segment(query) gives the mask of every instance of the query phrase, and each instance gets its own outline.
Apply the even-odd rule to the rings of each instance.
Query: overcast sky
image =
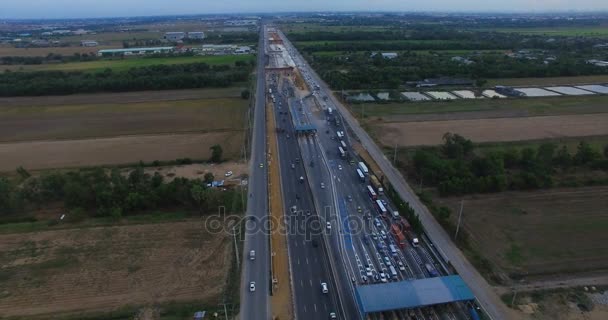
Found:
[[[423,10],[438,11],[562,11],[570,10],[577,11],[585,11],[608,10],[608,0],[421,0],[287,0],[0,0],[0,18],[71,18],[137,16],[183,14],[232,13],[302,11],[322,11],[326,10],[345,11],[419,11]]]

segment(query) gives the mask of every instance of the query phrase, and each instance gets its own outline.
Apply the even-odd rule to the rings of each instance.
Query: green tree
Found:
[[[564,168],[567,168],[571,166],[573,161],[572,157],[569,152],[566,146],[561,146],[563,147],[558,150],[554,159],[555,163],[560,166]]]
[[[218,163],[221,162],[222,158],[223,151],[222,147],[218,144],[214,145],[209,148],[212,150],[211,161],[212,162]]]
[[[600,158],[600,153],[585,141],[581,141],[578,146],[577,148],[577,152],[574,157],[577,164],[579,164],[583,165],[591,162]]]
[[[250,91],[248,89],[244,89],[246,90],[241,91],[241,98],[247,100],[245,99],[249,99],[250,95]]]
[[[16,170],[17,174],[19,175],[22,180],[24,180],[30,177],[31,175],[26,169],[21,166],[19,166]]]
[[[202,214],[203,212],[203,204],[205,203],[206,197],[206,191],[204,187],[199,184],[194,184],[191,188],[190,190],[191,196],[198,208],[200,213]]]
[[[608,144],[605,146],[604,147],[603,153],[605,158],[608,159]]]
[[[445,155],[449,158],[454,159],[465,157],[471,153],[474,147],[472,141],[465,138],[457,134],[453,134],[449,132],[444,134],[443,138],[444,142],[442,146],[442,150]]]
[[[211,172],[207,172],[204,176],[204,182],[207,183],[212,183],[214,180],[214,176]]]

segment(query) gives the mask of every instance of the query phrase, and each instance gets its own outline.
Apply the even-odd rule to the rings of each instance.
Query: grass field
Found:
[[[605,209],[608,205],[608,187],[587,187],[572,189],[558,189],[543,191],[513,192],[465,197],[462,222],[464,227],[471,235],[471,239],[475,246],[503,272],[516,278],[521,276],[530,277],[559,273],[568,273],[607,269],[608,265],[608,213]],[[436,198],[436,204],[448,206],[454,212],[459,212],[461,198]],[[458,216],[454,214],[450,217],[455,223]]]
[[[139,161],[172,160],[179,158],[206,159],[210,157],[209,147],[218,143],[224,148],[224,158],[239,158],[244,138],[245,118],[249,102],[234,95],[241,90],[232,88],[213,90],[190,90],[163,92],[81,95],[67,98],[73,103],[61,103],[62,97],[6,98],[0,108],[0,156],[3,160],[0,165],[0,171],[11,171],[21,165],[29,169],[41,169],[134,163]],[[109,101],[125,101],[119,103]]]
[[[514,86],[539,86],[562,85],[592,84],[603,83],[608,83],[608,75],[595,75],[591,76],[558,77],[538,78],[510,78],[488,79],[487,86],[503,85]]]
[[[105,49],[111,49],[122,48],[122,45],[106,46],[102,45],[97,47],[81,47],[79,46],[63,47],[35,48],[16,48],[11,46],[5,45],[0,45],[0,57],[5,56],[26,56],[30,57],[37,56],[44,57],[51,53],[55,54],[68,55],[72,55],[76,53],[85,54],[83,53],[97,55],[98,50]],[[0,70],[4,71],[6,66],[0,65]]]
[[[407,117],[392,117],[404,115],[448,113],[491,111],[490,112],[506,111],[511,112],[515,115],[552,115],[608,112],[608,96],[602,95],[588,95],[590,96],[569,97],[563,96],[559,97],[504,99],[462,99],[446,101],[407,102],[382,104],[376,103],[369,103],[352,105],[351,110],[359,117],[363,111],[366,117],[382,117],[386,121],[400,121],[407,120]]]
[[[170,301],[183,302],[197,300],[203,310],[207,306],[214,308],[221,302],[231,265],[232,245],[224,233],[206,233],[202,220],[181,221],[159,224],[125,225],[119,226],[80,228],[29,233],[0,234],[0,277],[0,313],[4,318],[14,316],[26,318],[36,317],[50,318],[59,314],[82,312],[108,312],[136,306],[152,306]]]
[[[16,71],[93,71],[91,72],[100,71],[109,68],[115,71],[125,71],[134,67],[142,67],[154,65],[184,64],[193,63],[206,63],[210,65],[215,65],[226,64],[233,65],[237,61],[253,61],[253,55],[229,55],[225,56],[202,56],[180,57],[152,58],[138,58],[138,57],[123,59],[107,59],[95,61],[52,64],[32,65],[17,65],[3,66],[4,69]]]
[[[527,28],[502,28],[480,29],[484,31],[491,31],[513,33],[528,35],[562,36],[593,37],[608,37],[608,26],[594,26],[592,27],[555,27],[549,28],[543,27],[533,28],[535,27]]]

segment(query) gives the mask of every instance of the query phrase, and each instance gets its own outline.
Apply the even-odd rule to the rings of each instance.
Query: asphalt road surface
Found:
[[[448,258],[459,274],[471,289],[485,312],[493,319],[509,319],[509,312],[492,288],[455,245],[447,234],[424,205],[420,201],[402,176],[392,165],[372,139],[361,127],[358,122],[344,105],[334,97],[331,90],[302,58],[302,64],[299,69],[305,69],[320,87],[321,94],[329,97],[363,146],[371,155],[403,200],[408,202],[419,216],[428,236],[436,247],[440,248],[444,256]],[[287,40],[286,45],[296,50]]]
[[[249,196],[246,214],[248,222],[255,222],[266,221],[268,214],[266,143],[265,106],[265,56],[264,51],[266,38],[263,24],[260,29],[260,40],[258,48],[255,102],[250,164],[250,172],[248,184]],[[268,234],[257,228],[246,233],[243,254],[241,260],[243,265],[241,279],[241,302],[240,315],[242,320],[268,320],[270,316],[269,294],[270,290],[270,262]],[[256,253],[256,260],[249,260],[249,253],[253,249]],[[255,291],[251,292],[249,286],[251,281],[255,282]]]

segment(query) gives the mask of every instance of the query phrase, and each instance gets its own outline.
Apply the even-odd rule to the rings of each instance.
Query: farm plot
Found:
[[[430,121],[385,123],[379,122],[372,124],[373,133],[384,146],[396,146],[437,145],[441,143],[443,134],[447,132],[457,133],[470,139],[475,142],[538,140],[546,138],[597,136],[608,134],[608,113],[595,114],[509,118],[481,119]]]
[[[82,95],[64,97],[49,97],[5,98],[0,109],[0,161],[0,171],[11,171],[20,165],[30,169],[41,169],[134,163],[139,161],[172,160],[179,158],[206,159],[210,156],[210,147],[215,144],[221,144],[224,158],[236,158],[242,149],[247,101],[235,96],[234,88],[217,90],[188,90],[166,92]],[[61,104],[61,98],[73,104]],[[119,103],[109,101],[125,101]]]
[[[608,269],[608,213],[605,209],[608,205],[608,187],[587,187],[571,189],[557,189],[544,191],[508,192],[497,194],[465,197],[462,224],[471,236],[471,240],[484,256],[488,258],[506,274],[530,277],[561,273],[569,273]],[[461,197],[456,198],[437,198],[435,204],[447,206],[454,212],[459,212]],[[457,215],[453,214],[450,218],[456,222]]]
[[[214,306],[220,303],[230,268],[233,247],[224,233],[208,233],[200,220],[183,222],[72,229],[0,235],[0,273],[2,277],[0,284],[0,313],[5,317],[11,316],[30,317],[37,315],[61,314],[82,311],[101,311],[108,312],[125,306],[152,305],[163,302],[200,300]]]
[[[168,161],[180,158],[203,159],[209,159],[211,155],[210,147],[216,144],[221,145],[223,150],[223,158],[234,159],[240,155],[243,141],[243,132],[233,131],[229,132],[219,132],[184,134],[147,135],[125,136],[106,138],[50,141],[34,141],[0,144],[0,171],[11,171],[20,166],[31,169],[72,168],[90,166],[133,164],[141,161],[148,162],[156,160],[163,161]]]

